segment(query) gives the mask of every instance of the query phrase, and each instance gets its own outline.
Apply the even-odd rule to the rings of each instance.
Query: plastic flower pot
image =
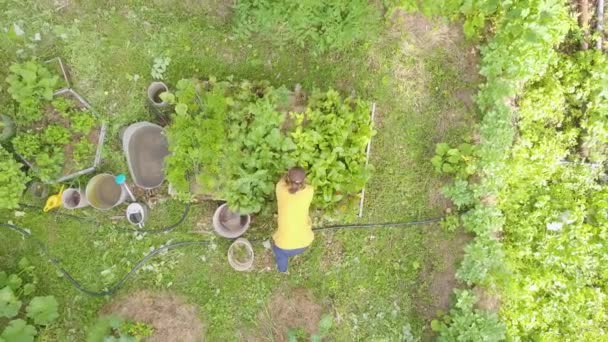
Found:
[[[127,194],[124,190],[124,187],[116,183],[115,176],[108,174],[98,174],[89,181],[86,188],[86,199],[94,208],[102,210],[108,210],[124,202],[127,198]]]
[[[251,269],[253,265],[254,257],[254,252],[251,243],[247,239],[241,238],[237,238],[231,245],[228,250],[227,254],[229,263],[234,270],[241,271],[247,271]]]
[[[170,107],[169,103],[162,100],[160,96],[163,92],[167,92],[169,90],[166,84],[162,82],[152,82],[149,86],[147,92],[147,98],[149,106],[152,112],[160,119],[164,122],[166,122],[168,117]]]
[[[86,198],[84,192],[79,189],[75,188],[69,188],[64,191],[62,195],[62,206],[67,209],[76,209],[85,207],[90,205]]]
[[[9,140],[14,134],[14,124],[12,118],[6,115],[2,114],[0,114],[0,142],[4,142]]]
[[[166,84],[162,82],[152,82],[149,86],[147,91],[148,99],[153,106],[160,107],[165,107],[169,105],[169,104],[163,101],[160,96],[163,92],[167,92],[168,88]]]
[[[230,238],[236,238],[242,235],[249,227],[251,220],[250,215],[242,215],[234,212],[229,209],[226,203],[217,208],[213,216],[213,226],[217,234],[223,237]]]

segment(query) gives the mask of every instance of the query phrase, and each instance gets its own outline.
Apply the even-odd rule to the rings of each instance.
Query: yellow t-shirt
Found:
[[[278,229],[273,235],[273,239],[276,246],[283,249],[297,249],[309,246],[312,242],[314,238],[311,221],[309,215],[309,208],[313,198],[314,188],[309,185],[293,194],[289,192],[289,187],[285,180],[281,179],[276,186],[276,193],[278,209]]]

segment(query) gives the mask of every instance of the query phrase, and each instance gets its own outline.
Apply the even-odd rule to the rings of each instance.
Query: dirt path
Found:
[[[463,135],[474,134],[475,114],[476,109],[473,98],[481,78],[478,73],[478,51],[466,41],[460,23],[449,23],[443,19],[433,20],[419,14],[409,14],[397,12],[392,19],[392,27],[389,33],[395,39],[400,40],[400,49],[393,60],[392,71],[395,83],[404,98],[409,100],[404,103],[406,113],[415,118],[425,116],[429,124],[424,138],[428,145],[425,150],[413,155],[410,168],[420,168],[419,173],[428,172],[430,167],[416,164],[432,157],[436,143],[444,141],[462,141]],[[437,225],[429,228],[424,238],[424,243],[428,250],[421,268],[417,293],[413,298],[415,310],[427,324],[422,336],[423,340],[432,340],[433,336],[428,324],[440,314],[449,311],[453,290],[458,284],[455,274],[464,253],[463,249],[473,237],[465,233],[448,234]],[[448,179],[437,177],[427,177],[425,210],[440,215],[453,205],[442,195],[440,189]]]

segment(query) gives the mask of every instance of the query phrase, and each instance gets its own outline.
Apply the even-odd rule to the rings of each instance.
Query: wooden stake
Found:
[[[363,208],[365,196],[365,186],[362,190],[361,195],[358,217],[361,218],[363,215]],[[367,145],[366,152],[366,163],[365,165],[367,169],[369,162],[371,147],[371,137],[370,140]],[[376,104],[375,101],[372,105],[370,123],[373,127],[375,117],[376,109]]]

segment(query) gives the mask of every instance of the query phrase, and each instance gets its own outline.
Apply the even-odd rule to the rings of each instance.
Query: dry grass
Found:
[[[181,342],[196,342],[204,340],[204,328],[202,323],[199,318],[198,311],[194,305],[188,304],[181,298],[169,293],[159,293],[143,290],[114,301],[101,310],[101,314],[115,314],[124,318],[148,324],[154,326],[154,334],[146,340],[152,342],[180,341]]]
[[[323,306],[317,302],[310,290],[300,288],[290,290],[283,290],[272,296],[269,302],[263,308],[258,315],[258,322],[259,332],[257,337],[250,337],[246,339],[249,341],[263,341],[270,340],[280,342],[286,341],[286,337],[289,330],[299,328],[303,329],[308,335],[315,334],[318,330],[318,324],[323,313]]]

